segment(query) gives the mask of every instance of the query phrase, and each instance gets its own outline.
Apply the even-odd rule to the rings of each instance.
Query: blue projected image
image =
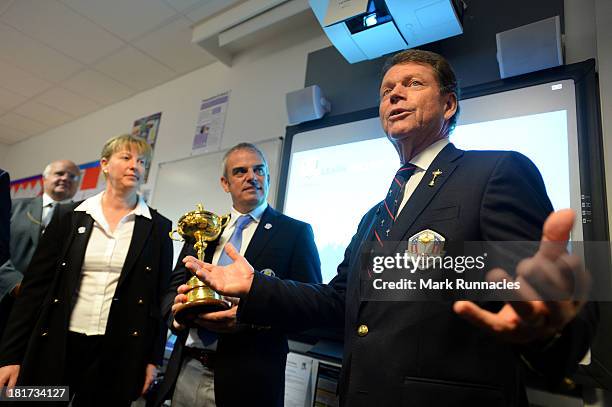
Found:
[[[370,208],[383,198],[389,186],[388,182],[399,168],[399,160],[396,152],[390,143],[384,137],[294,153],[291,160],[290,176],[288,182],[284,212],[288,215],[312,224],[322,264],[323,281],[327,282],[335,276],[337,267],[361,217]]]
[[[544,113],[458,126],[449,139],[459,148],[465,150],[507,150],[518,151],[531,159],[542,174],[546,187],[547,192],[555,209],[570,208],[570,177],[568,147],[567,112],[563,110]]]

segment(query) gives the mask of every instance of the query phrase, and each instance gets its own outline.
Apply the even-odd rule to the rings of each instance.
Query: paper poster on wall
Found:
[[[86,163],[78,166],[81,171],[81,176],[76,194],[72,199],[74,201],[79,201],[92,196],[103,190],[105,185],[104,179],[102,175],[99,161]],[[42,173],[34,176],[11,181],[11,198],[15,199],[22,198],[31,198],[39,196],[43,194],[43,186]]]
[[[219,150],[221,144],[229,98],[229,91],[207,99],[202,100],[194,137],[192,145],[192,155],[215,151]]]
[[[151,147],[153,153],[161,119],[161,112],[145,117],[141,118],[135,121],[132,128],[131,135],[138,136],[144,138]],[[144,182],[147,183],[151,163],[147,161],[145,171]]]

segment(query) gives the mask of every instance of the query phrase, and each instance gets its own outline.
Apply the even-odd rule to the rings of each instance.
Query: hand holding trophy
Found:
[[[217,239],[230,219],[230,215],[219,216],[214,213],[204,210],[202,204],[198,204],[196,210],[185,213],[178,221],[176,230],[170,232],[171,239],[178,241],[184,241],[194,246],[199,260],[203,261],[204,253],[208,243]],[[200,314],[230,309],[232,303],[213,290],[194,275],[186,282],[190,289],[186,294],[188,300],[176,309],[174,317],[177,322],[184,325],[192,325],[192,321]],[[181,238],[174,238],[176,232]]]

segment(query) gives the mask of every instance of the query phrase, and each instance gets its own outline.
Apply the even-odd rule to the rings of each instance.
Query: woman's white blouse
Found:
[[[102,211],[101,201],[104,191],[84,201],[74,211],[84,211],[94,219],[93,227],[86,251],[81,276],[81,283],[73,299],[74,305],[70,320],[69,331],[90,335],[101,335],[105,334],[108,317],[117,285],[129,248],[133,233],[136,216],[143,216],[151,219],[151,215],[148,207],[140,195],[136,208],[121,219],[112,233]]]

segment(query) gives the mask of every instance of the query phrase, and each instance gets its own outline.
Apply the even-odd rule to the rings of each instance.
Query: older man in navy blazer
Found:
[[[458,114],[458,87],[454,72],[446,60],[435,53],[409,49],[394,56],[386,64],[380,91],[380,119],[388,138],[397,150],[402,166],[393,181],[388,196],[363,217],[338,269],[338,275],[328,286],[290,283],[253,272],[254,268],[235,251],[228,249],[235,262],[225,268],[203,263],[192,257],[186,259],[186,265],[220,293],[241,297],[237,318],[242,323],[265,324],[291,329],[344,324],[345,334],[342,376],[340,382],[341,404],[349,407],[372,406],[527,406],[522,368],[532,369],[553,385],[574,369],[587,350],[597,322],[597,308],[584,302],[588,277],[564,248],[573,220],[572,211],[553,213],[540,173],[527,158],[515,152],[494,151],[480,152],[459,150],[447,141]],[[490,277],[496,282],[519,283],[522,288],[515,301],[480,303],[453,300],[456,293],[441,295],[437,301],[371,301],[364,289],[372,286],[363,258],[368,258],[372,245],[399,254],[417,244],[441,243],[527,241],[537,243],[541,238],[544,242],[535,255],[506,272],[498,269]],[[539,298],[547,298],[552,301],[533,301]]]

